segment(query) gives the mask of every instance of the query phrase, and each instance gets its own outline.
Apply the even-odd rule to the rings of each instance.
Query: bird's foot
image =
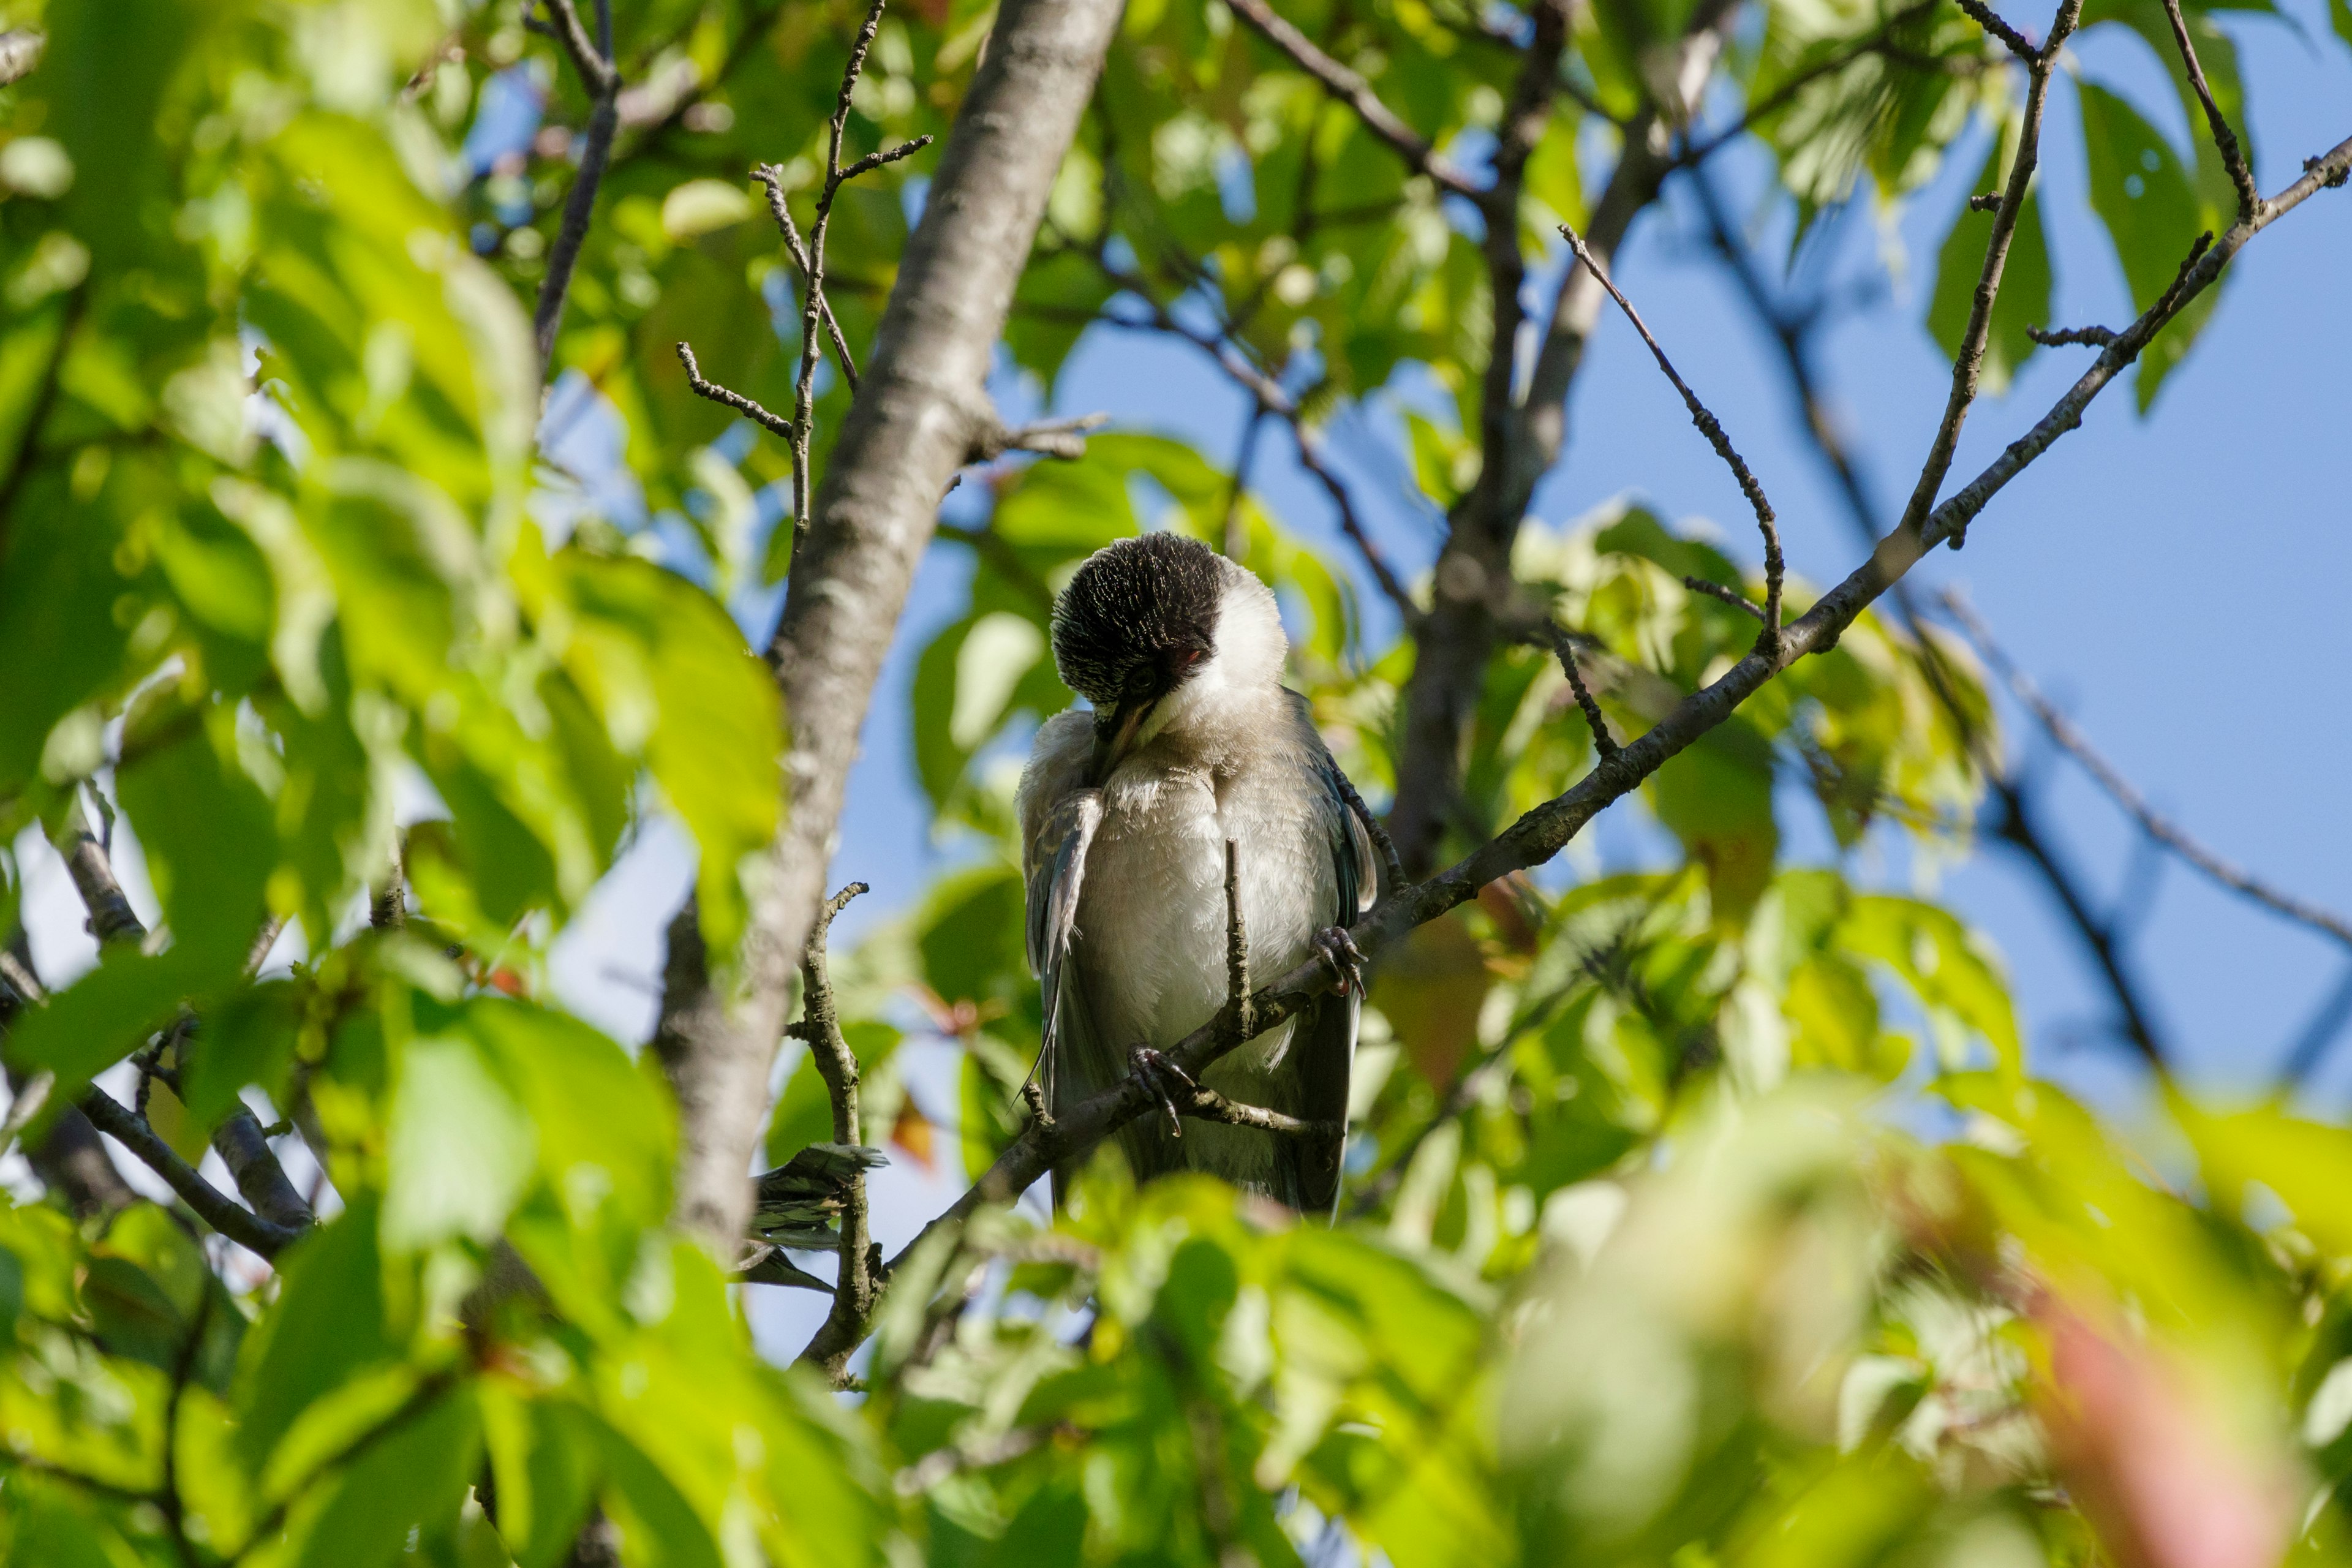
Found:
[[[1130,1050],[1130,1063],[1135,1076],[1159,1102],[1167,1116],[1172,1136],[1181,1138],[1181,1120],[1176,1102],[1180,1097],[1189,1101],[1200,1087],[1172,1059],[1155,1048],[1139,1045]]]
[[[1331,972],[1335,987],[1341,995],[1362,993],[1364,958],[1347,929],[1334,926],[1323,929],[1312,937],[1312,946]]]

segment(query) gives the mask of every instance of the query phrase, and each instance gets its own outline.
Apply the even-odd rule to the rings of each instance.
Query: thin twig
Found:
[[[2214,144],[2238,195],[2238,217],[2241,222],[2252,220],[2262,201],[2241,143],[2215,100],[2184,19],[2179,0],[2164,0],[2165,9],[2189,81],[2203,110]]]
[[[677,354],[685,369],[689,387],[696,395],[732,409],[787,440],[795,439],[795,433],[792,422],[778,416],[752,399],[705,379],[700,373],[696,356],[689,344],[682,341],[676,345]]]
[[[2156,810],[2138,791],[2044,695],[2032,678],[2009,657],[1972,605],[1957,589],[1947,589],[1939,597],[1943,606],[2053,742],[2083,766],[2111,799],[2148,834],[2217,884],[2264,906],[2275,914],[2314,929],[2352,950],[2352,921],[2273,887],[2202,845],[2169,818]]]
[[[1686,588],[1711,597],[1739,610],[1760,621],[1765,617],[1765,611],[1736,590],[1710,580],[1686,574],[1681,580]]]
[[[2030,327],[2026,329],[2029,339],[2037,344],[2051,347],[2073,345],[2082,345],[2104,348],[2115,342],[2118,334],[2111,329],[2095,325],[2086,327],[2055,330]]]
[[[1963,8],[2028,62],[2029,79],[2019,143],[1995,218],[1954,368],[1946,409],[1901,520],[1903,529],[1916,529],[1927,520],[1956,452],[1960,431],[1976,395],[1994,308],[2009,251],[2031,191],[2050,81],[2061,47],[2079,22],[2083,0],[2061,0],[2044,48],[2037,53],[1978,0],[1962,0]]]
[[[989,422],[974,434],[967,458],[969,463],[990,462],[1009,452],[1024,451],[1071,460],[1085,457],[1086,435],[1109,423],[1109,415],[1098,412],[1083,416],[1048,419],[1009,428]]]
[[[1224,892],[1227,918],[1227,1007],[1233,1011],[1237,1030],[1245,1040],[1255,1035],[1250,981],[1250,952],[1242,907],[1238,841],[1228,837],[1224,844]]]
[[[592,46],[572,0],[545,0],[556,24],[556,35],[593,102],[580,164],[553,243],[535,309],[534,333],[543,379],[551,363],[555,338],[564,310],[569,285],[590,226],[599,187],[607,166],[619,117],[620,74],[613,60],[611,0],[597,0],[598,37]]]
[[[806,287],[811,275],[810,255],[790,213],[782,184],[782,170],[778,165],[755,165],[751,173],[766,190],[771,215]],[[854,395],[859,384],[856,365],[828,300],[819,295],[821,313],[845,384]]]
[[[2021,33],[1995,13],[1981,0],[1957,0],[1960,9],[1988,33],[2004,45],[2013,55],[2032,67],[2039,68],[2042,62],[2042,53]]]
[[[1728,467],[1755,513],[1763,541],[1766,574],[1766,594],[1759,647],[1769,654],[1777,654],[1780,644],[1784,563],[1774,511],[1752,471],[1730,443],[1720,424],[1681,377],[1627,297],[1615,284],[1598,258],[1565,223],[1559,227],[1578,258],[1615,302],[1651,351],[1661,370],[1680,395],[1695,424]]]
[[[1582,678],[1570,636],[1554,622],[1545,624],[1556,656],[1591,732],[1597,754],[1603,762],[1616,754],[1620,748],[1609,730],[1602,711]]]
[[[1231,9],[1265,39],[1320,83],[1329,94],[1349,105],[1374,136],[1388,143],[1414,169],[1445,189],[1480,202],[1485,198],[1484,186],[1449,161],[1381,100],[1362,76],[1334,59],[1264,0],[1227,0]]]

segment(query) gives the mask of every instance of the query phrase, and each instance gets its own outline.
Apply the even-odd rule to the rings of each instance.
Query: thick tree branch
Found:
[[[989,416],[984,384],[1015,283],[1029,257],[1046,198],[1095,81],[1119,13],[1116,0],[1005,0],[934,175],[922,216],[908,246],[868,362],[831,456],[770,656],[791,718],[791,749],[784,762],[785,823],[754,886],[751,924],[722,1025],[672,1061],[682,1110],[678,1217],[731,1258],[746,1227],[752,1193],[747,1174],[767,1116],[767,1081],[798,962],[818,906],[860,727],[917,564],[929,543],[940,497]]]
[[[1317,80],[1331,96],[1347,104],[1375,136],[1391,146],[1409,165],[1447,191],[1484,203],[1486,190],[1476,180],[1446,159],[1381,100],[1362,76],[1332,58],[1288,21],[1277,15],[1266,0],[1228,0],[1231,10],[1266,41]]]

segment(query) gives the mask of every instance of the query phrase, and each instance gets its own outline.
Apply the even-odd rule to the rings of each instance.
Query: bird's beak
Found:
[[[1089,784],[1099,787],[1135,746],[1137,735],[1159,700],[1155,698],[1123,698],[1106,714],[1098,714],[1095,724],[1095,743],[1088,775]]]

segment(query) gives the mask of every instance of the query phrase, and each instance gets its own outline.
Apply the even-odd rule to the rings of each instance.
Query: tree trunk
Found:
[[[723,1015],[671,999],[667,1058],[684,1116],[677,1215],[722,1247],[733,1247],[750,1214],[749,1165],[766,1117],[768,1076],[781,1036],[793,975],[823,892],[845,790],[868,702],[948,482],[992,419],[984,380],[1055,174],[1090,97],[1121,9],[1118,0],[1006,0],[950,134],[815,501],[803,558],[793,562],[786,608],[770,649],[792,737],[784,768],[787,817],[755,893],[740,989]]]

